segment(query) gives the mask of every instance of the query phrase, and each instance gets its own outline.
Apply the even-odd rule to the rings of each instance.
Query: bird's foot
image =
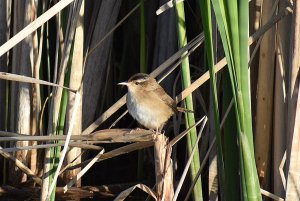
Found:
[[[154,134],[158,133],[156,129],[151,128],[149,129],[152,133],[156,133]]]
[[[165,130],[157,129],[152,131],[156,133],[154,134],[160,134],[164,135],[165,134]]]
[[[165,134],[165,130],[160,130],[156,129],[156,130],[151,129],[152,132],[156,135],[164,135]]]
[[[138,128],[132,129],[131,129],[129,133],[132,134],[133,132],[142,130],[143,129],[136,127]]]

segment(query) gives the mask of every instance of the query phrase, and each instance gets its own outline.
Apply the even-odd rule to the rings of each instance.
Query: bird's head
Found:
[[[154,83],[152,82],[156,82],[154,78],[153,78],[147,74],[142,73],[138,73],[129,78],[130,79],[126,82],[122,82],[117,84],[119,85],[123,85],[127,86],[129,91],[133,92],[139,90],[143,90],[148,89],[146,88]]]

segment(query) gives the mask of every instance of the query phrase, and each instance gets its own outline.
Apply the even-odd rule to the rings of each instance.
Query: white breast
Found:
[[[172,114],[173,113],[171,109],[167,106],[163,108],[156,107],[150,108],[148,103],[147,102],[148,99],[144,101],[141,101],[137,102],[136,97],[131,95],[133,94],[129,91],[128,90],[127,99],[127,106],[128,110],[132,117],[138,121],[139,123],[147,128],[152,129],[158,129],[163,126],[163,125],[169,118]]]

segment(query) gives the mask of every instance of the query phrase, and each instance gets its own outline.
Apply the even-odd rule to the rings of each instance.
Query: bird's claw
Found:
[[[136,131],[143,130],[139,128],[134,128],[136,129],[131,129],[129,133],[131,134]]]

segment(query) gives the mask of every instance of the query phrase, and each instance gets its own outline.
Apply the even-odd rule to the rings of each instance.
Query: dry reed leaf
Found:
[[[157,200],[156,194],[151,190],[153,189],[151,189],[145,185],[143,184],[138,184],[136,185],[135,185],[121,192],[114,200],[115,201],[122,201],[126,199],[126,197],[128,197],[133,191],[134,190],[137,188],[141,189],[142,190],[152,197],[156,200]]]
[[[15,157],[8,153],[2,150],[4,149],[0,146],[0,154],[5,158],[10,160],[15,163],[16,166],[22,171],[30,177],[38,184],[41,186],[42,184],[42,180],[38,177],[36,176],[34,172],[33,172],[25,165],[19,160],[15,158]]]
[[[190,196],[192,193],[195,185],[198,179],[199,178],[204,167],[209,158],[209,155],[213,148],[215,144],[216,140],[216,138],[214,137],[211,143],[203,160],[201,163],[200,169],[198,171],[195,177],[195,178],[191,184],[189,188],[188,194],[187,192],[185,199],[184,200],[184,201],[188,201]]]
[[[271,18],[266,24],[261,27],[260,28],[260,29],[251,36],[249,37],[248,44],[249,46],[261,36],[267,31],[271,28],[272,28],[274,24],[275,24],[290,13],[293,11],[288,7],[285,8],[285,9],[281,11],[276,15]]]
[[[204,33],[202,32],[188,43],[188,44],[180,49],[165,61],[160,65],[151,73],[150,74],[151,76],[156,77],[159,75],[170,66],[177,60],[180,59],[185,55],[192,49],[195,47],[199,47],[198,46],[203,43],[204,39]]]
[[[64,188],[64,192],[65,194],[68,189],[68,188],[72,187],[83,175],[91,168],[93,164],[95,164],[100,157],[104,152],[104,149],[102,149],[86,166],[75,176],[77,177],[74,177],[71,181],[67,183],[67,186],[66,184]]]
[[[98,162],[111,158],[124,154],[134,151],[142,149],[153,146],[154,142],[152,141],[149,141],[145,142],[138,142],[127,145],[113,150],[103,154],[97,162]],[[72,166],[72,164],[68,165],[68,167],[64,170],[70,170],[82,167],[89,163],[92,160],[90,159],[79,164],[75,165]]]
[[[198,125],[203,121],[204,121],[206,116],[205,116],[198,121],[192,126],[179,134],[169,142],[169,145],[172,146],[178,142],[180,140],[188,133],[189,133],[190,130]]]
[[[273,194],[265,190],[261,189],[260,190],[262,195],[263,195],[277,201],[284,201],[284,199],[279,197],[279,196]]]
[[[41,80],[34,78],[21,75],[13,74],[12,73],[0,72],[0,79],[14,81],[28,83],[44,85],[56,87],[59,87],[68,90],[72,92],[76,92],[76,90],[68,88],[68,87],[63,86],[49,82],[42,80]]]
[[[121,114],[110,126],[109,129],[110,129],[116,125],[128,112],[128,110],[127,110]]]
[[[280,175],[283,187],[284,187],[284,190],[286,190],[286,179],[284,170],[284,166],[286,161],[286,152],[285,150],[284,155],[281,161],[279,168]]]
[[[203,130],[207,122],[208,118],[206,116],[202,117],[204,118],[200,131],[196,140],[195,145],[193,148],[188,160],[181,177],[176,189],[175,194],[174,192],[174,196],[172,200],[172,201],[176,201],[178,197],[180,191],[184,181],[187,174],[193,158],[195,151],[198,150],[198,143],[202,135]]]
[[[75,147],[88,150],[92,150],[99,151],[103,149],[103,147],[95,145],[90,144],[83,142],[70,142],[69,145],[69,147]],[[97,143],[99,143],[98,141]]]
[[[52,7],[47,11],[28,25],[14,36],[0,47],[0,57],[29,35],[41,26],[56,14],[58,13],[64,8],[74,1],[75,0],[61,0]]]
[[[107,110],[94,122],[87,128],[83,131],[82,135],[87,135],[94,131],[99,125],[105,121],[112,115],[117,111],[124,105],[125,105],[126,101],[126,95],[125,95],[120,99]]]

